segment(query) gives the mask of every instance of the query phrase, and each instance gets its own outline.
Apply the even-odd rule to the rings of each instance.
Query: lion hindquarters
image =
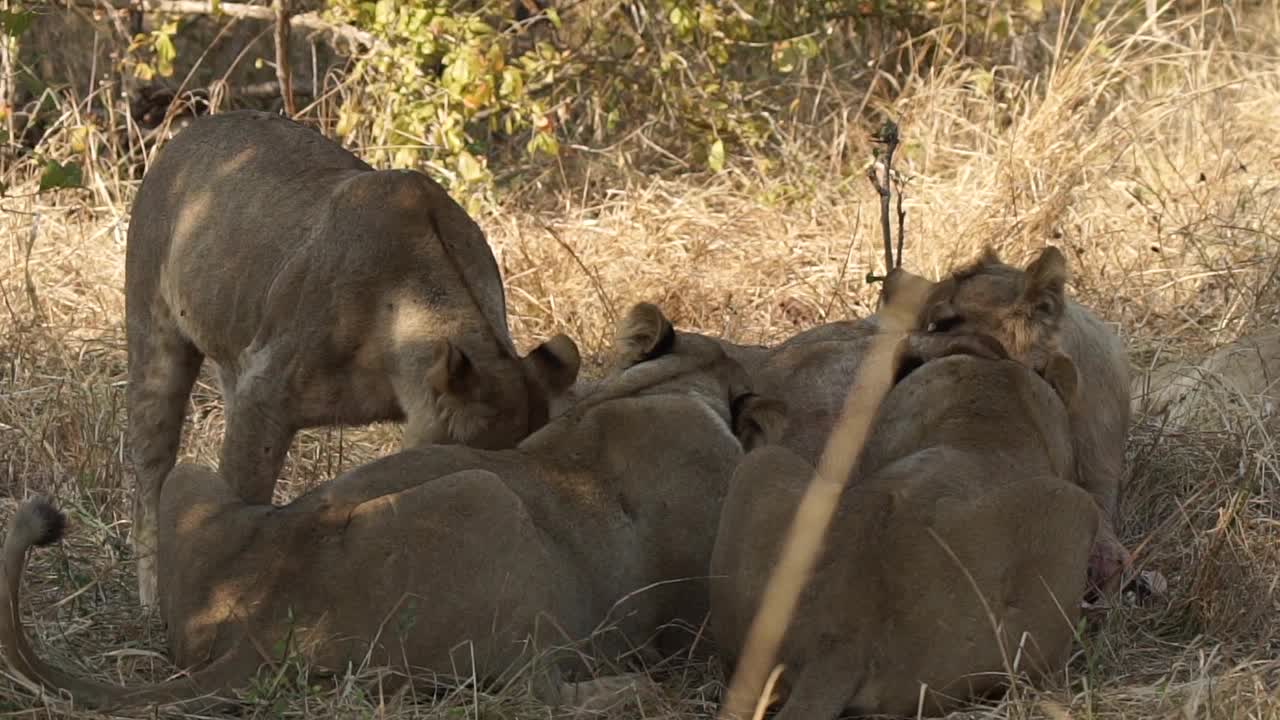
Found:
[[[460,674],[494,680],[517,670],[549,645],[565,642],[558,632],[586,634],[585,612],[574,605],[587,595],[574,568],[540,530],[523,498],[494,472],[478,469],[456,472],[359,504],[349,513],[342,544],[346,551],[334,549],[335,570],[325,575],[333,585],[319,594],[342,602],[316,611],[335,613],[334,626],[365,629],[361,637],[377,638],[381,648],[374,655],[375,661],[397,665],[406,657],[437,672],[455,667]]]
[[[906,638],[887,638],[908,654],[895,664],[939,694],[930,696],[940,712],[952,706],[943,697],[982,697],[1007,685],[1009,674],[1028,674],[1034,682],[1061,669],[1067,659],[1086,582],[1089,552],[1099,519],[1097,508],[1089,494],[1074,485],[1049,475],[1012,479],[986,491],[977,486],[972,497],[935,497],[891,527],[885,545],[901,570],[893,603],[901,603],[906,615],[890,625],[908,629]],[[920,688],[903,686],[897,691],[899,703],[887,704],[885,709],[913,711]]]
[[[972,700],[1000,692],[1014,675],[1028,674],[1034,682],[1060,669],[1067,659],[1084,590],[1089,549],[1098,521],[1098,509],[1087,492],[1053,476],[1035,476],[992,480],[989,466],[951,455],[944,464],[933,454],[927,468],[914,455],[887,467],[848,491],[809,596],[798,612],[783,659],[796,673],[787,680],[796,696],[805,688],[842,687],[842,698],[821,690],[808,699],[796,697],[786,703],[819,703],[823,716],[842,699],[845,708],[868,714],[916,715],[924,687],[924,708],[928,714],[945,713]]]

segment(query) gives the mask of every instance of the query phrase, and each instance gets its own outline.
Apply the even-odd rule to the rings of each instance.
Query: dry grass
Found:
[[[956,60],[915,79],[883,108],[900,117],[906,146],[899,167],[909,173],[907,267],[934,277],[989,243],[1020,263],[1048,241],[1066,249],[1074,268],[1073,293],[1118,327],[1139,369],[1160,355],[1195,356],[1253,326],[1276,323],[1280,301],[1280,10],[1273,4],[1187,18],[1183,25],[1099,32],[1061,45],[1043,68],[1014,72]],[[635,299],[657,301],[680,326],[753,342],[774,341],[819,322],[869,313],[874,291],[861,280],[879,258],[876,196],[860,172],[866,129],[838,112],[799,128],[787,156],[770,164],[741,157],[720,175],[655,178],[629,172],[619,158],[597,153],[529,181],[482,220],[508,283],[512,330],[522,348],[559,329],[573,334],[590,357],[599,359],[612,332],[611,317]],[[165,675],[164,639],[155,620],[139,614],[125,539],[131,474],[124,461],[123,237],[133,188],[112,170],[90,163],[88,191],[36,195],[30,167],[8,167],[0,277],[0,520],[30,492],[51,492],[73,517],[69,541],[36,555],[27,584],[40,644],[55,660],[102,677],[137,682]],[[1066,677],[1045,692],[1020,689],[1000,704],[972,713],[989,717],[1280,718],[1280,493],[1273,423],[1250,417],[1211,431],[1170,433],[1138,416],[1131,437],[1122,537],[1142,563],[1168,577],[1169,595],[1149,605],[1125,604],[1091,620]],[[246,715],[335,713],[344,716],[547,717],[523,695],[479,696],[465,689],[423,704],[379,696],[348,682],[319,692],[265,688]],[[378,427],[304,432],[294,444],[279,492],[285,498],[394,447],[398,430]],[[663,672],[611,714],[615,717],[706,717],[713,711],[724,679],[717,668],[694,666]],[[220,400],[207,371],[196,390],[183,456],[212,463],[222,431]],[[0,713],[37,718],[56,714],[0,677]],[[824,95],[857,108],[866,89],[831,82]]]

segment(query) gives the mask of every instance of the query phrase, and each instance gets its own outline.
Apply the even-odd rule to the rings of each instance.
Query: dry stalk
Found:
[[[577,265],[590,280],[605,311],[611,324],[617,324],[617,314],[612,302],[601,281],[598,272],[593,272],[586,264],[579,255],[562,237],[553,227],[542,221],[542,227],[556,242],[562,248],[570,255]]]
[[[782,548],[781,555],[763,595],[760,607],[749,629],[741,658],[718,716],[721,720],[747,717],[760,696],[803,588],[807,583],[839,499],[861,453],[882,399],[890,388],[902,340],[915,323],[924,302],[926,286],[912,285],[893,297],[883,310],[882,330],[870,347],[847,397],[841,416],[819,461],[817,470],[802,497]]]
[[[41,322],[45,319],[33,276],[31,272],[31,256],[38,236],[41,216],[38,211],[33,216],[26,244],[23,268],[25,289],[31,306],[34,319]]]
[[[297,115],[292,86],[292,71],[289,59],[290,33],[291,33],[289,0],[273,0],[273,9],[275,13],[275,22],[274,39],[276,62],[276,72],[281,96],[286,116],[291,118]]]
[[[899,193],[897,210],[899,223],[898,250],[896,261],[893,247],[890,211],[893,179],[892,164],[894,154],[899,144],[898,126],[892,121],[887,119],[883,126],[872,138],[873,142],[885,145],[883,160],[884,175],[881,180],[877,169],[878,161],[868,168],[867,175],[880,198],[882,232],[885,256],[885,274],[900,266],[903,242],[903,224],[905,213],[902,207],[901,193]],[[883,279],[868,275],[868,281]]]

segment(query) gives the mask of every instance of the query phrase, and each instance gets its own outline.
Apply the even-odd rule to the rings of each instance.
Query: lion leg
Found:
[[[166,478],[176,461],[188,398],[198,375],[204,356],[167,317],[156,323],[152,317],[131,325],[129,335],[129,373],[127,400],[129,416],[128,433],[137,478],[132,513],[131,544],[137,560],[139,599],[143,606],[154,606],[158,601],[156,560],[158,516],[161,491]]]
[[[226,397],[227,425],[222,446],[219,471],[244,502],[251,504],[271,504],[276,482],[283,467],[287,453],[298,427],[288,410],[288,400],[285,383],[288,376],[283,368],[278,372],[269,370],[249,376],[241,376],[235,381],[234,392]]]

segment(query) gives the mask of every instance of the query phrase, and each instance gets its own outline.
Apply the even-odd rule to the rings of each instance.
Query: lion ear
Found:
[[[973,265],[982,266],[986,266],[999,265],[1003,264],[996,249],[990,245],[986,245]]]
[[[743,447],[744,452],[749,452],[755,448],[779,442],[785,430],[787,419],[787,409],[784,401],[762,396],[752,392],[746,392],[735,397],[731,404],[732,427],[735,435]]]
[[[1055,352],[1049,359],[1042,373],[1043,378],[1056,390],[1068,410],[1072,405],[1075,399],[1079,383],[1079,375],[1076,365],[1069,356],[1060,352]]]
[[[558,334],[533,349],[523,360],[525,366],[532,377],[540,384],[548,390],[555,393],[563,392],[575,382],[579,373],[581,360],[579,350],[575,342],[565,334]]]
[[[669,353],[673,348],[676,337],[674,329],[670,322],[656,305],[642,302],[634,305],[620,322],[616,333],[615,346],[618,361],[625,366],[634,365]]]
[[[427,378],[429,385],[438,396],[450,395],[464,397],[468,397],[479,381],[479,374],[468,355],[459,347],[447,339],[441,339],[434,344],[433,353],[435,359],[427,372]]]
[[[1031,310],[1035,316],[1046,319],[1053,319],[1060,316],[1065,306],[1065,285],[1068,279],[1068,274],[1066,258],[1058,248],[1048,245],[1041,254],[1025,268],[1026,284],[1022,300]]]

